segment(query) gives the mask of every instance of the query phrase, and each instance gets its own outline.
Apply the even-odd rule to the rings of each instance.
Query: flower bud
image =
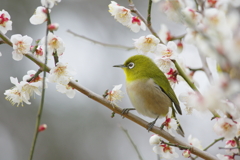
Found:
[[[57,23],[53,23],[48,25],[48,30],[53,31],[54,31],[58,30],[59,26],[59,24]]]
[[[38,131],[39,132],[43,131],[47,129],[47,125],[45,124],[43,124],[39,126]]]

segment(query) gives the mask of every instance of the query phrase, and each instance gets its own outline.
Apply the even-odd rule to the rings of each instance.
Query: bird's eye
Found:
[[[131,61],[128,65],[129,70],[130,69],[134,68],[134,63],[132,62]]]

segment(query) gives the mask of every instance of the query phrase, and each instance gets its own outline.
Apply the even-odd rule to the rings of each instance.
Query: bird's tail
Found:
[[[178,124],[178,128],[176,130],[177,133],[179,134],[183,137],[184,137],[184,133],[183,129],[180,124],[177,118],[176,117],[176,112],[172,106],[172,117],[176,120]]]

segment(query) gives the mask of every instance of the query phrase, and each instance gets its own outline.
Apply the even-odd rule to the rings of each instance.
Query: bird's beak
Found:
[[[112,67],[116,67],[124,68],[128,67],[123,64],[119,65],[115,65]]]

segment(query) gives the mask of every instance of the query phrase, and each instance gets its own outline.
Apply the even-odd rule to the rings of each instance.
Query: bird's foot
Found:
[[[152,122],[148,123],[147,128],[148,132],[153,128],[156,122],[159,117],[159,116]]]
[[[128,114],[129,111],[132,110],[137,110],[134,108],[124,108],[121,113],[121,115]]]

